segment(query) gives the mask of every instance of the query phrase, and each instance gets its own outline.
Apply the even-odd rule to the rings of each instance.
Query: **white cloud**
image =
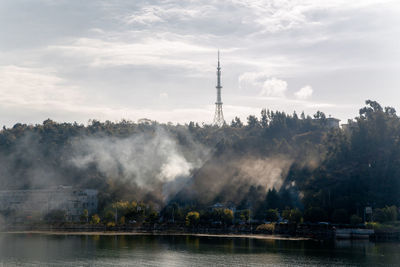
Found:
[[[146,24],[146,25],[151,24],[155,22],[161,22],[164,20],[156,13],[159,13],[160,9],[160,7],[154,6],[146,6],[148,7],[143,7],[140,11],[134,14],[129,16],[125,19],[126,23],[131,24],[135,23]]]
[[[244,89],[248,85],[259,85],[268,78],[268,74],[264,72],[245,72],[240,75],[238,79],[239,83],[239,86]]]
[[[174,66],[194,69],[200,71],[208,70],[210,68],[203,65],[202,62],[191,60],[187,55],[203,55],[211,52],[215,52],[215,48],[211,47],[207,47],[191,43],[187,41],[174,38],[171,39],[164,36],[148,37],[133,43],[119,40],[108,40],[89,38],[79,38],[65,45],[52,45],[47,49],[64,52],[65,56],[78,58],[81,60],[85,60],[93,67],[107,67],[127,65],[135,65],[169,66]]]
[[[123,19],[127,24],[132,24],[137,23],[147,25],[149,26],[155,23],[162,22],[171,21],[189,21],[195,19],[199,19],[207,15],[211,11],[215,11],[216,9],[210,5],[202,4],[195,4],[187,6],[183,6],[179,3],[174,3],[170,2],[170,3],[162,5],[156,5],[144,6],[144,7]]]
[[[4,106],[15,105],[19,105],[22,107],[29,107],[44,108],[47,106],[52,105],[61,107],[67,105],[67,103],[73,103],[78,104],[82,102],[83,98],[76,87],[70,86],[66,84],[66,81],[57,76],[53,69],[37,68],[30,68],[11,65],[0,66],[0,104]]]
[[[260,94],[261,96],[276,97],[284,97],[285,92],[287,89],[287,82],[283,80],[275,78],[270,78],[263,82],[262,87]]]
[[[167,99],[169,97],[168,94],[169,93],[163,92],[162,93],[161,92],[159,96],[160,98],[161,99]]]
[[[384,0],[380,1],[374,0],[362,0],[357,1],[339,0],[322,1],[318,0],[231,0],[233,4],[245,14],[247,9],[249,15],[245,17],[245,21],[249,24],[257,24],[262,28],[261,32],[275,33],[283,31],[292,30],[308,26],[321,25],[321,18],[311,16],[317,12],[329,10],[334,11],[341,11],[358,10],[364,8],[372,8],[375,6],[380,6],[391,3],[393,6],[396,2],[392,0]]]
[[[298,109],[305,108],[323,107],[326,113],[339,111],[336,104],[356,104],[355,113],[365,98],[372,98],[391,105],[400,95],[395,89],[400,83],[397,73],[400,60],[396,37],[399,33],[399,0],[362,0],[358,1],[338,0],[221,0],[199,1],[154,0],[150,1],[114,1],[92,0],[78,5],[70,1],[41,0],[22,10],[20,1],[6,1],[5,8],[8,12],[2,20],[4,26],[0,48],[0,80],[0,110],[4,119],[30,121],[47,116],[54,118],[84,122],[88,118],[111,119],[148,117],[162,121],[204,121],[212,119],[214,106],[203,107],[214,100],[215,66],[215,55],[217,48],[222,48],[223,85],[224,103],[231,106],[232,116],[241,102],[234,104],[232,98],[245,96],[254,97],[247,105],[258,112],[267,102],[276,104],[276,109],[290,111],[296,108],[291,101],[299,101]],[[305,87],[289,96],[287,81],[293,89],[309,83],[319,89],[319,95],[312,94],[312,88]],[[333,103],[320,103],[322,95]],[[343,119],[350,111],[341,107]],[[376,90],[376,83],[380,83],[383,91]],[[228,115],[228,106],[224,105],[224,114]],[[50,10],[43,2],[52,3]],[[236,90],[238,75],[240,91]],[[17,16],[23,16],[25,20],[17,20]],[[170,95],[166,102],[164,92]]]
[[[233,1],[237,6],[248,9],[252,15],[251,17],[248,17],[249,23],[256,23],[264,29],[262,31],[274,33],[280,31],[287,30],[298,27],[307,22],[307,19],[304,13],[307,9],[307,5],[302,4],[297,1],[289,1],[281,0],[277,1],[253,0],[243,1],[235,0]]]
[[[304,100],[310,98],[312,96],[313,90],[311,86],[309,85],[307,85],[303,87],[298,91],[294,93],[296,94],[294,94],[296,98]]]
[[[287,82],[283,80],[274,77],[270,77],[264,72],[247,72],[240,75],[238,79],[240,89],[248,91],[248,92],[253,91],[257,91],[258,95],[265,97],[278,97],[282,98],[285,97],[285,92],[287,89]]]

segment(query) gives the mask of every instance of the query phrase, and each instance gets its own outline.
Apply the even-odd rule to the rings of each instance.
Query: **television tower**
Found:
[[[220,54],[218,49],[218,56],[217,75],[217,87],[216,85],[217,93],[217,97],[215,113],[214,118],[213,125],[220,127],[224,125],[225,123],[223,115],[222,107],[221,92],[222,87],[221,84],[221,75],[220,58]]]

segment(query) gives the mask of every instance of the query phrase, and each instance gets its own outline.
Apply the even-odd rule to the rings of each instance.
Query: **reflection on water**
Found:
[[[28,234],[0,234],[0,266],[190,266],[202,266],[206,265],[217,266],[358,266],[397,266],[400,262],[400,243],[374,243],[367,241],[351,241],[329,242],[274,240],[267,240],[243,238],[204,237],[188,236],[119,235],[115,236],[93,235],[50,235]]]

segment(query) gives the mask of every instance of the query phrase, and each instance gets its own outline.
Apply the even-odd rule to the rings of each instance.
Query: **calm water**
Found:
[[[87,236],[71,235],[67,236],[55,235],[25,234],[0,234],[0,266],[400,266],[400,243],[373,243],[368,241],[324,243],[309,241],[268,240],[237,238],[178,236],[101,236],[91,235]]]

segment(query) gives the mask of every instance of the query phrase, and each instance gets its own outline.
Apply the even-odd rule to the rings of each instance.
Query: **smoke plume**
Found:
[[[72,143],[69,163],[80,169],[85,169],[95,166],[105,177],[136,185],[143,190],[154,191],[161,186],[163,198],[165,201],[173,191],[179,190],[180,184],[183,183],[190,177],[191,171],[200,167],[208,154],[208,149],[204,146],[195,142],[188,136],[185,146],[182,146],[163,129],[157,128],[153,134],[136,134],[126,138],[106,137],[108,136],[76,138]]]

